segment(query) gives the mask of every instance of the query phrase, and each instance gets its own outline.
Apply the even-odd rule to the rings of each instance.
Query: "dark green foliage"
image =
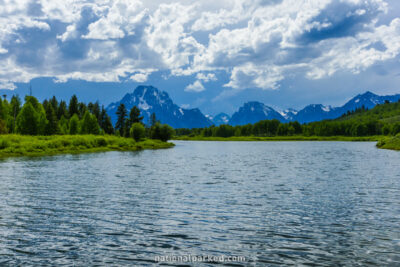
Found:
[[[86,111],[82,119],[80,129],[80,134],[92,134],[96,135],[100,133],[100,129],[98,123],[97,118],[92,114],[88,111]]]
[[[21,109],[21,101],[18,95],[14,95],[11,99],[9,112],[10,116],[9,121],[10,119],[10,132],[14,133],[15,132],[16,124],[16,119]]]
[[[69,134],[69,124],[67,119],[63,116],[59,119],[58,125],[59,131],[60,134],[64,135]]]
[[[125,106],[122,102],[118,107],[116,114],[117,114],[117,120],[115,128],[120,132],[121,136],[123,136],[125,131],[126,125],[125,126],[126,122],[127,111]]]
[[[153,139],[157,139],[165,142],[166,141],[170,140],[174,134],[174,129],[168,125],[166,124],[160,124],[158,121],[155,125],[150,128],[150,137]]]
[[[100,119],[100,126],[106,134],[112,134],[114,133],[114,129],[112,124],[110,116],[106,113],[106,111],[103,106],[101,110]]]
[[[86,105],[87,104],[85,104],[81,102],[78,105],[78,113],[80,118],[82,119],[88,109]]]
[[[69,113],[67,107],[67,105],[65,101],[60,101],[57,111],[57,119],[61,120],[61,117],[63,117],[67,119],[69,118]]]
[[[152,113],[150,117],[150,126],[152,127],[156,125],[157,123],[158,122],[159,122],[156,117],[155,113]]]
[[[27,135],[34,135],[38,134],[39,130],[38,129],[39,120],[38,115],[34,108],[32,104],[28,102],[23,107],[17,118],[17,132]]]
[[[5,120],[1,119],[0,120],[0,134],[7,134],[8,132],[8,130]]]
[[[45,134],[48,135],[54,135],[58,133],[59,133],[59,127],[57,118],[56,113],[51,103],[48,103],[45,107],[46,112],[46,116],[47,122],[45,129]]]
[[[139,107],[138,109],[135,105],[130,111],[129,120],[130,118],[130,123],[131,125],[135,123],[141,123],[143,119],[143,118],[144,117],[140,116],[140,112]]]
[[[136,140],[134,141],[138,141],[137,142],[144,138],[145,136],[146,131],[144,125],[138,122],[134,123],[133,123],[130,129],[130,136]]]
[[[78,99],[76,95],[73,95],[70,100],[68,109],[69,117],[71,117],[75,114],[78,114],[79,115],[78,103]]]
[[[45,129],[48,122],[47,122],[45,110],[35,97],[29,96],[25,96],[25,103],[23,107],[18,115],[16,120],[16,124],[17,132],[22,134],[29,135],[41,135],[45,134]]]

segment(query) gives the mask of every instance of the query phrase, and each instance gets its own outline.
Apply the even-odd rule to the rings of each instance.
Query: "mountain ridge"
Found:
[[[297,121],[301,123],[306,123],[328,119],[335,119],[348,112],[363,107],[370,109],[379,104],[383,104],[385,101],[396,102],[400,100],[400,94],[380,96],[369,91],[359,94],[352,98],[343,105],[339,107],[335,107],[319,104],[309,104],[299,111],[291,108],[281,111],[277,110],[258,101],[250,101],[245,103],[231,116],[225,113],[220,113],[215,116],[205,115],[198,108],[188,109],[183,108],[176,105],[167,93],[152,86],[140,85],[132,93],[128,93],[119,101],[110,104],[106,109],[114,125],[117,119],[116,112],[119,104],[123,102],[129,111],[133,106],[137,106],[141,111],[144,123],[148,124],[152,113],[155,113],[158,120],[175,128],[201,128],[213,125],[229,124],[234,126],[255,123],[261,120],[269,120],[276,119],[283,122]]]

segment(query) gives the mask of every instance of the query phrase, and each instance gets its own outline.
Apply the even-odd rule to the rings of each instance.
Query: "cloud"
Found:
[[[141,82],[146,82],[150,73],[150,72],[147,73],[143,72],[139,72],[141,73],[137,73],[131,76],[130,79],[136,82],[143,83]]]
[[[14,88],[16,82],[26,82],[35,77],[52,77],[60,83],[72,79],[80,79],[90,81],[110,81],[117,82],[128,79],[140,82],[147,81],[150,73],[162,70],[168,76],[190,76],[196,78],[184,91],[199,92],[205,90],[203,84],[216,80],[215,72],[225,72],[230,79],[224,85],[226,89],[235,91],[249,88],[276,90],[284,80],[293,73],[311,79],[319,79],[331,76],[338,72],[360,73],[377,64],[395,58],[400,54],[399,43],[399,17],[388,21],[380,19],[390,8],[384,0],[223,0],[219,1],[207,0],[202,1],[156,0],[152,1],[126,0],[111,1],[107,0],[90,1],[84,0],[14,0],[0,1],[0,88]]]
[[[217,79],[215,74],[213,73],[206,73],[208,74],[201,73],[197,73],[196,78],[199,80],[201,80],[205,82],[216,81]]]
[[[188,85],[185,89],[186,92],[196,92],[196,93],[204,91],[205,89],[202,83],[198,80],[197,80],[192,84]]]

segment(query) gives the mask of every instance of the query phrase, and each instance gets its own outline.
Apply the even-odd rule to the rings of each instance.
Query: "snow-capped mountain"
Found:
[[[214,117],[211,118],[212,121],[215,126],[218,126],[224,124],[228,124],[230,119],[230,116],[228,114],[224,113],[220,113],[218,114]]]
[[[301,123],[306,123],[310,122],[337,118],[349,111],[353,111],[363,106],[368,109],[370,109],[379,104],[385,103],[385,101],[396,102],[400,100],[400,94],[389,96],[380,96],[368,91],[366,93],[358,95],[347,102],[347,103],[340,107],[333,107],[320,104],[312,104],[307,106],[299,111],[290,108],[283,111],[276,111],[272,108],[264,105],[263,103],[257,102],[248,102],[234,114],[229,122],[232,125],[241,125],[258,122],[260,120],[273,119],[277,119],[282,122],[293,121],[297,121]]]
[[[167,92],[160,91],[156,88],[152,86],[138,86],[133,93],[127,94],[119,101],[111,104],[107,107],[107,112],[111,117],[113,124],[115,124],[117,119],[116,112],[118,107],[122,102],[129,111],[133,106],[137,106],[140,110],[143,117],[143,123],[148,124],[152,113],[155,113],[156,117],[161,123],[165,123],[175,128],[194,128],[207,127],[213,124],[211,121],[203,115],[199,109],[184,109],[173,103]]]
[[[229,124],[234,125],[244,125],[250,123],[255,123],[261,120],[268,120],[277,119],[281,121],[287,121],[282,115],[272,108],[263,104],[263,103],[258,102],[250,102],[246,103],[241,107],[240,107],[238,111],[234,113],[229,121]]]
[[[340,108],[334,108],[330,106],[325,106],[321,104],[312,104],[307,106],[301,110],[294,116],[292,118],[293,121],[297,121],[301,123],[306,123],[310,122],[323,120],[328,119],[332,119],[336,118],[340,116]]]
[[[368,109],[370,109],[376,106],[376,105],[385,103],[386,100],[390,102],[397,102],[400,98],[400,94],[388,96],[380,96],[373,93],[369,91],[368,91],[363,94],[360,94],[353,98],[344,105],[341,108],[341,112],[345,113],[349,110],[354,110],[363,106]]]
[[[294,117],[295,117],[298,112],[297,110],[290,108],[287,109],[282,111],[277,111],[288,121],[292,121]]]

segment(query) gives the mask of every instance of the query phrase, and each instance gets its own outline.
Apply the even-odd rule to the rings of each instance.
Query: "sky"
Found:
[[[151,85],[169,93],[174,102],[185,108],[199,108],[206,114],[214,115],[220,112],[231,114],[247,101],[259,101],[278,109],[294,108],[299,109],[309,104],[341,105],[354,96],[368,90],[381,95],[400,93],[400,1],[396,0],[174,0],[100,0],[96,1],[64,0],[0,0],[0,93],[9,95],[18,94],[23,97],[32,86],[33,95],[42,100],[54,95],[62,99],[69,99],[74,93],[84,102],[99,100],[104,106],[120,99],[139,85]]]

